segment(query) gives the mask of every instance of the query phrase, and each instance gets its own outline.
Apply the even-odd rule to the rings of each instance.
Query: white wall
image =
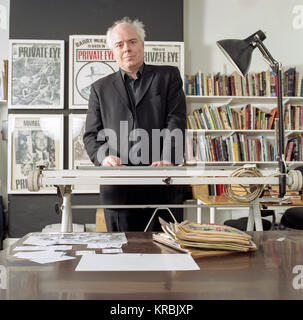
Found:
[[[184,29],[185,51],[185,72],[192,74],[196,73],[200,69],[205,72],[223,72],[226,64],[228,73],[232,72],[233,68],[226,59],[216,45],[216,41],[224,39],[243,39],[259,30],[265,31],[267,38],[264,43],[274,58],[282,63],[283,66],[298,65],[303,66],[303,0],[184,0]],[[268,69],[267,65],[261,56],[257,48],[254,53],[250,70],[257,72]]]
[[[0,60],[8,59],[8,50],[9,28],[9,0],[0,0]],[[0,134],[0,195],[4,195],[4,204],[7,209],[7,141],[3,141]],[[0,106],[0,131],[2,128],[3,121],[7,121],[7,105],[2,103]]]

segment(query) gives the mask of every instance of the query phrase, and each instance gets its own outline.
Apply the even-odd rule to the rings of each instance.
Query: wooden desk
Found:
[[[303,289],[293,289],[293,279],[298,275],[292,272],[295,265],[303,265],[303,232],[296,231],[271,232],[251,232],[259,250],[251,253],[236,253],[232,255],[195,259],[201,270],[195,271],[113,272],[75,272],[80,256],[73,260],[59,262],[43,265],[13,257],[14,252],[11,248],[0,253],[0,265],[4,267],[7,278],[7,289],[0,289],[0,299],[104,299],[156,300],[169,299],[190,299],[194,300],[211,299],[303,299]],[[133,253],[177,253],[172,249],[151,241],[152,233],[127,233],[128,244],[123,247],[124,252]],[[82,250],[86,247],[82,245],[73,245],[72,251],[66,253],[73,256],[76,250]],[[20,245],[25,238],[23,238],[14,245]],[[285,241],[276,241],[283,236]]]

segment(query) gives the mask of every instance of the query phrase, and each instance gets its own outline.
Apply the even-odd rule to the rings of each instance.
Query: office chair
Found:
[[[280,229],[288,229],[288,228],[292,229],[296,229],[303,230],[303,207],[292,207],[294,208],[289,208],[284,212],[280,221],[279,228]],[[295,168],[295,170],[299,170],[302,174],[303,176],[303,165],[299,167]]]
[[[266,217],[271,216],[272,218],[272,222],[266,219],[262,219],[262,223],[263,229],[264,231],[273,230],[274,230],[276,221],[275,212],[274,210],[262,209],[261,210],[261,217]],[[232,219],[224,221],[224,225],[230,226],[236,228],[240,230],[245,231],[247,230],[248,217],[242,217],[238,219]],[[254,229],[255,231],[255,227],[254,225]]]

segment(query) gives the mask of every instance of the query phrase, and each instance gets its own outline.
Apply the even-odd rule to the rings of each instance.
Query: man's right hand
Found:
[[[121,162],[120,158],[116,156],[111,155],[109,156],[108,156],[103,160],[101,165],[104,166],[111,166],[115,167],[116,166],[120,166],[122,165]]]

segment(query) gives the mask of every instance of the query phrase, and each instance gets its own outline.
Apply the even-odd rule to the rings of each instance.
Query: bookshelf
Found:
[[[187,130],[187,135],[197,137],[187,144],[188,149],[194,148],[193,154],[187,154],[186,159],[187,165],[200,165],[208,167],[212,166],[217,168],[230,166],[232,167],[241,166],[245,164],[255,164],[259,167],[271,167],[277,165],[277,161],[275,161],[275,129],[261,129],[213,129],[202,129],[192,128]],[[187,109],[187,114],[191,114],[196,110],[205,105],[216,107],[215,108],[228,105],[235,110],[240,109],[248,105],[254,106],[257,109],[262,106],[267,106],[268,110],[274,109],[277,104],[277,98],[274,96],[200,96],[186,95]],[[260,142],[252,142],[262,145],[261,152],[266,151],[266,155],[261,155],[259,150],[257,159],[263,161],[257,161],[254,155],[245,157],[245,161],[237,161],[238,157],[234,157],[228,155],[228,160],[222,161],[221,157],[212,158],[212,150],[205,151],[204,156],[200,149],[204,146],[206,150],[213,139],[220,140],[220,146],[222,152],[222,140],[227,141],[232,135],[242,136],[241,144],[243,145],[244,140],[260,140]],[[295,129],[295,125],[291,123],[291,115],[287,115],[288,123],[285,129],[285,140],[286,148],[288,148],[288,142],[297,139],[298,148],[300,148],[300,155],[295,157],[301,161],[294,161],[294,157],[291,152],[290,157],[286,163],[291,167],[295,167],[303,164],[303,151],[301,137],[303,138],[303,97],[295,96],[290,97],[283,97],[283,103],[286,110],[290,110],[290,106],[302,106],[302,115],[300,119],[300,126]],[[245,153],[248,148],[252,148],[252,153],[256,152],[256,144],[247,144]],[[243,160],[244,147],[241,151],[242,157],[239,157]],[[266,159],[268,158],[272,161],[259,159],[260,157]],[[205,136],[198,142],[199,136]],[[265,143],[268,144],[269,151],[265,147]],[[200,148],[198,152],[197,147],[200,143]],[[196,147],[191,147],[193,146],[196,142]],[[287,151],[284,155],[287,156]]]
[[[224,104],[237,105],[250,103],[251,104],[269,104],[273,105],[277,103],[277,97],[271,96],[199,96],[188,95],[186,98],[187,103],[193,103],[220,104]],[[299,104],[303,104],[303,97],[294,96],[290,97],[283,97],[283,104],[292,104],[294,105]]]

